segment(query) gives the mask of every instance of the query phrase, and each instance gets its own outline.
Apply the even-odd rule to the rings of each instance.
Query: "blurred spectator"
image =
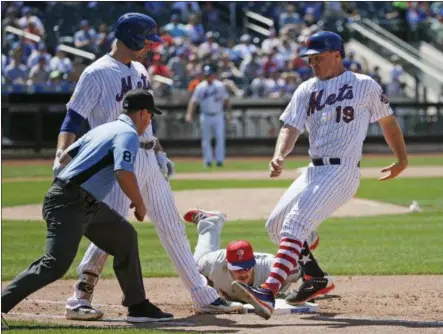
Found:
[[[150,66],[148,71],[150,78],[152,78],[156,75],[159,75],[164,77],[169,78],[169,71],[167,66],[162,63],[162,59],[161,55],[157,54],[156,53],[153,57],[153,64]]]
[[[94,29],[90,28],[89,23],[87,20],[82,20],[80,23],[80,30],[75,33],[74,37],[74,41],[75,47],[79,48],[83,50],[91,52],[95,52],[96,50],[95,46],[96,36],[97,38],[96,33]]]
[[[187,87],[187,77],[188,77],[186,69],[186,65],[185,52],[183,51],[179,51],[176,56],[172,57],[169,61],[167,65],[171,78],[173,78],[174,82],[176,85],[176,87],[183,88]]]
[[[373,78],[385,91],[384,86],[382,82],[380,74],[379,75],[380,68],[379,66],[375,66],[372,71],[372,72],[369,73],[369,76]]]
[[[71,61],[66,55],[64,51],[60,50],[60,47],[57,47],[55,56],[50,60],[50,66],[49,66],[52,71],[58,71],[63,74],[64,73],[68,73],[72,72],[73,68],[72,62]]]
[[[97,37],[95,41],[96,46],[95,47],[100,56],[110,51],[113,39],[110,33],[109,34],[108,26],[106,23],[102,23],[101,25],[100,23],[98,34],[97,32]]]
[[[252,81],[261,70],[263,65],[259,64],[257,51],[256,51],[251,54],[251,56],[243,60],[240,66],[240,71],[248,82]]]
[[[433,18],[431,19],[430,30],[430,31],[433,36],[432,36],[436,44],[443,50],[443,8],[441,9],[440,9],[438,14]]]
[[[18,19],[17,23],[20,28],[24,30],[29,27],[30,22],[37,33],[37,35],[42,36],[44,35],[45,31],[42,21],[36,16],[32,14],[32,9],[29,7],[23,7],[22,12],[22,18]]]
[[[213,6],[211,2],[206,2],[203,7],[203,24],[207,27],[219,27],[220,25],[219,13]]]
[[[228,53],[231,60],[232,60],[236,63],[240,62],[242,59],[241,53],[237,50],[233,49],[235,48],[235,40],[233,39],[228,39],[226,47],[224,49],[224,53]]]
[[[206,37],[207,41],[203,43],[199,46],[199,50],[198,55],[199,53],[200,58],[202,58],[207,55],[212,55],[218,58],[218,54],[221,52],[221,48],[219,44],[217,43],[213,32],[210,31],[206,33]]]
[[[391,58],[392,65],[391,74],[391,78],[393,81],[396,80],[400,80],[404,72],[403,68],[400,64],[399,61],[399,57],[395,55],[394,54]]]
[[[250,88],[252,95],[253,98],[264,98],[265,96],[265,91],[266,85],[264,76],[263,72],[259,72],[257,77],[253,79],[250,85]]]
[[[224,53],[221,57],[220,61],[218,62],[217,67],[218,71],[217,76],[222,79],[227,79],[240,78],[242,75],[233,62],[229,59],[229,55]]]
[[[171,22],[167,24],[164,28],[164,29],[170,36],[175,37],[185,37],[186,35],[185,25],[183,25],[180,21],[180,16],[177,14],[173,14],[171,17]]]
[[[269,54],[274,47],[280,47],[281,45],[281,43],[279,39],[275,30],[276,29],[271,29],[270,32],[270,36],[267,38],[263,40],[261,47],[262,51],[266,54]]]
[[[202,81],[204,77],[202,73],[200,73],[196,75],[193,80],[191,80],[188,86],[188,92],[192,93],[200,82]]]
[[[356,68],[359,74],[362,70],[362,67],[360,62],[355,59],[355,52],[351,50],[350,51],[346,53],[346,57],[343,60],[343,64],[346,70],[352,70],[353,65],[355,70]]]
[[[73,60],[72,64],[73,66],[73,70],[70,74],[70,81],[74,82],[78,82],[79,78],[81,74],[87,66],[85,63],[86,60],[83,58],[79,56],[76,56]]]
[[[298,25],[302,23],[302,20],[300,16],[295,10],[295,9],[294,5],[288,5],[286,8],[286,12],[282,13],[279,18],[279,25],[280,29],[284,27],[286,25]]]
[[[29,73],[28,81],[28,85],[37,84],[46,84],[49,78],[49,73],[50,73],[48,69],[46,59],[43,55],[38,58],[38,64],[34,65],[31,69]]]
[[[21,57],[20,50],[16,50],[12,55],[12,59],[9,65],[3,70],[5,79],[6,79],[6,83],[13,84],[25,84],[28,77],[28,70],[26,66],[21,63]],[[2,64],[3,62],[3,54],[2,56]]]
[[[234,47],[234,51],[238,52],[239,53],[241,58],[244,59],[251,56],[252,52],[257,52],[257,48],[255,45],[251,44],[251,36],[247,34],[245,34],[241,36],[240,40],[240,44],[238,44]]]
[[[36,47],[37,46],[33,43],[29,42],[30,41],[22,36],[21,36],[18,41],[13,44],[12,48],[13,50],[18,49],[20,49],[21,53],[21,63],[26,64],[28,60],[31,55],[35,51]]]
[[[193,15],[189,16],[189,22],[185,27],[185,31],[187,36],[191,41],[194,44],[199,45],[203,40],[204,34],[205,34],[203,26],[200,21],[200,16],[196,15]]]
[[[192,16],[196,14],[198,15],[202,12],[197,2],[193,1],[177,1],[179,2],[175,2],[172,6],[172,9],[179,13],[183,21],[188,21],[188,19]]]
[[[28,21],[28,26],[23,30],[26,32],[32,34],[39,37],[43,37],[43,36],[38,28],[37,30],[35,23],[30,21],[29,23]],[[28,42],[33,43],[37,43],[31,39],[27,38],[25,38]]]
[[[194,54],[191,54],[189,57],[189,62],[186,67],[186,71],[191,78],[193,78],[201,74],[202,72],[202,65],[199,61],[198,57]]]
[[[287,72],[288,73],[283,73],[282,78],[285,82],[285,83],[282,90],[282,96],[280,97],[291,98],[293,94],[297,88],[297,77],[295,73]]]
[[[52,57],[51,56],[47,51],[46,46],[44,43],[40,43],[37,48],[31,54],[28,59],[27,63],[27,67],[31,69],[40,62],[40,57],[44,57],[45,59],[45,63],[48,64],[50,63]]]

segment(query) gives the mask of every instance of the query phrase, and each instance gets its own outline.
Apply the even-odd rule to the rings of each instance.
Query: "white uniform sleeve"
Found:
[[[194,91],[193,95],[191,100],[196,103],[199,103],[201,101],[203,88],[202,87],[199,83]]]
[[[83,72],[78,83],[70,100],[67,104],[67,110],[71,109],[79,114],[87,119],[90,113],[96,106],[100,98],[101,93],[101,89],[93,73],[89,72]]]
[[[280,117],[280,119],[283,123],[295,128],[302,133],[304,131],[309,101],[309,95],[306,89],[306,85],[300,85],[294,93],[292,97],[290,102]]]
[[[368,95],[369,107],[371,115],[370,116],[370,123],[376,122],[382,118],[394,114],[390,106],[387,98],[379,84],[373,81]]]

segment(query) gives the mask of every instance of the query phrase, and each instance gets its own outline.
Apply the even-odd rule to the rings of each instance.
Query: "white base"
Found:
[[[284,299],[275,299],[275,306],[274,310],[273,315],[284,315],[300,313],[315,313],[320,311],[320,308],[318,304],[306,302],[306,303],[296,306],[288,305]],[[254,307],[249,304],[244,304],[244,313],[254,313]]]

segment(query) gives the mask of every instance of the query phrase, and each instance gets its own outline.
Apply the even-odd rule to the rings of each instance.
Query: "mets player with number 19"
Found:
[[[309,57],[309,63],[316,76],[301,84],[295,92],[289,104],[280,118],[283,124],[278,137],[273,158],[270,163],[270,177],[279,177],[283,171],[285,157],[291,152],[299,135],[306,129],[309,135],[311,163],[306,169],[284,194],[271,214],[266,224],[266,228],[273,242],[280,246],[270,274],[265,283],[259,289],[252,288],[240,282],[233,282],[233,290],[242,296],[243,300],[253,305],[257,314],[267,320],[271,317],[274,307],[274,297],[299,259],[303,240],[336,210],[351,199],[357,191],[360,181],[360,173],[359,169],[363,143],[370,122],[379,122],[385,139],[398,161],[380,171],[389,173],[378,180],[389,180],[400,174],[408,165],[407,153],[403,135],[387,99],[378,83],[368,76],[344,70],[342,61],[345,55],[343,42],[340,36],[332,32],[323,31],[313,35],[307,39],[307,49],[303,55]],[[307,283],[307,288],[315,291],[323,289],[329,282],[327,278],[313,277]]]
[[[67,105],[68,111],[59,136],[57,156],[67,148],[76,138],[77,130],[86,118],[92,128],[117,119],[125,95],[137,88],[150,89],[148,74],[144,66],[136,60],[141,60],[149,49],[152,42],[161,42],[160,37],[156,35],[156,22],[149,16],[138,13],[126,13],[117,20],[115,34],[116,40],[110,53],[105,55],[86,68],[82,74],[73,94]],[[173,165],[162,150],[158,140],[154,136],[153,127],[149,126],[140,138],[140,146],[135,166],[135,171],[148,215],[153,222],[162,244],[191,295],[195,312],[232,312],[242,308],[241,304],[228,304],[218,296],[217,291],[208,286],[205,277],[200,274],[193,258],[181,218],[176,207],[170,186],[166,176],[173,174]],[[102,317],[104,313],[91,306],[93,291],[109,255],[92,243],[78,267],[79,278],[74,296],[69,299],[66,306],[66,318],[73,320],[96,320]],[[129,199],[118,187],[114,187],[104,201],[123,217],[127,217],[129,209]],[[56,158],[54,169],[57,174],[61,167]]]
[[[215,153],[215,157],[216,165],[220,167],[223,166],[225,155],[225,121],[224,110],[230,110],[231,106],[228,93],[226,88],[222,82],[216,79],[215,71],[210,65],[206,65],[203,69],[205,80],[198,84],[188,105],[186,117],[186,122],[190,123],[193,119],[193,115],[198,104],[200,107],[200,124],[202,152],[205,166],[211,167],[214,159],[211,143],[212,135],[214,131],[216,140]]]

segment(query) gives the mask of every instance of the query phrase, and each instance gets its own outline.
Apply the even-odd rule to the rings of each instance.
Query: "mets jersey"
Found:
[[[132,61],[127,65],[120,62],[115,59],[108,54],[102,57],[86,68],[82,74],[73,94],[70,100],[67,104],[67,110],[71,109],[87,119],[91,128],[94,128],[102,124],[115,120],[119,117],[122,107],[124,96],[130,91],[139,88],[151,89],[148,74],[145,68],[141,63]],[[141,137],[143,141],[150,141],[154,140],[152,125],[149,125],[146,131]]]
[[[211,85],[205,80],[198,84],[193,94],[192,99],[195,102],[200,105],[200,110],[201,114],[206,115],[213,115],[223,113],[224,101],[230,97],[223,83],[218,80],[214,80]]]
[[[213,282],[213,287],[229,296],[231,300],[237,300],[231,288],[231,284],[234,280],[231,272],[227,269],[226,254],[226,250],[220,250],[211,252],[201,257],[198,261],[198,267],[203,275]],[[252,286],[258,287],[267,280],[276,256],[266,253],[253,253],[257,263],[254,267],[254,278]],[[285,282],[280,291],[283,292],[287,290],[292,283],[297,281],[301,276],[299,265],[297,266]]]
[[[309,134],[309,155],[314,158],[347,158],[360,160],[362,153],[362,147],[370,122],[375,122],[393,113],[388,101],[379,84],[368,76],[347,71],[342,74],[329,80],[321,80],[313,78],[301,84],[294,94],[289,104],[281,116],[280,120],[302,132],[306,129]]]

